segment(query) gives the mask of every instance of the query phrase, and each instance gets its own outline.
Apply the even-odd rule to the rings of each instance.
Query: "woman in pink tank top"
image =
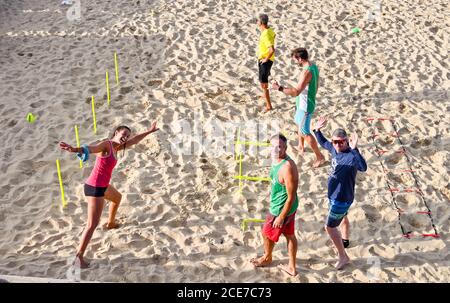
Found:
[[[115,218],[122,196],[110,183],[113,170],[117,163],[117,152],[138,143],[148,135],[158,130],[156,126],[156,122],[153,122],[150,129],[147,131],[129,138],[131,133],[130,127],[124,126],[120,126],[115,129],[113,136],[110,140],[105,140],[95,145],[88,145],[89,154],[96,154],[96,159],[94,167],[84,186],[84,190],[88,205],[88,215],[87,224],[82,234],[80,244],[76,254],[76,258],[79,262],[80,268],[87,268],[90,264],[83,259],[85,250],[95,230],[99,223],[105,202],[105,199],[111,201],[109,208],[109,216],[108,221],[104,225],[105,229],[118,228]],[[63,142],[60,142],[60,149],[76,153],[83,153],[83,148],[79,148],[73,147]]]

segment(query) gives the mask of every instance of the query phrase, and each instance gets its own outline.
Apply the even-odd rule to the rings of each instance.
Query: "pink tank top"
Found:
[[[109,141],[110,145],[110,152],[108,156],[97,156],[94,167],[89,177],[85,183],[91,186],[98,187],[108,187],[111,179],[113,169],[117,163],[117,159],[114,156],[113,146],[111,141]]]

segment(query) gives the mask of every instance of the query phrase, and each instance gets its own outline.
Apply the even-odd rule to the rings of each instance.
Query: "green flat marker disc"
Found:
[[[35,122],[36,118],[33,114],[29,113],[28,113],[27,117],[27,121],[30,123],[31,123]]]

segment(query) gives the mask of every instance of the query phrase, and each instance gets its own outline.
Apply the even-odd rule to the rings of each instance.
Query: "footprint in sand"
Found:
[[[394,182],[395,185],[402,185],[407,186],[409,187],[414,185],[416,183],[415,182],[411,174],[409,173],[405,173],[397,174],[392,172],[388,172],[386,176],[387,176],[387,179],[393,182]]]
[[[402,210],[407,210],[420,205],[420,200],[418,196],[414,194],[408,194],[404,195],[398,195],[396,198],[397,203],[399,208],[404,209]]]
[[[120,90],[120,94],[124,94],[123,95],[128,93],[132,91],[133,89],[134,88],[130,86],[128,87],[121,87]]]
[[[404,157],[404,155],[402,154],[396,153],[392,155],[389,155],[385,161],[387,164],[392,166],[396,165],[401,162]]]
[[[384,147],[394,144],[396,139],[394,137],[385,135],[377,138],[377,143]]]
[[[162,83],[162,81],[160,80],[150,80],[148,83],[149,86],[160,86]]]
[[[406,223],[412,228],[421,232],[424,228],[430,225],[428,216],[423,214],[402,214],[400,218],[401,221]]]
[[[14,119],[12,120],[10,120],[7,125],[7,127],[14,127],[17,123],[18,121]]]
[[[381,218],[381,216],[378,210],[374,207],[370,205],[361,205],[362,208],[368,221],[372,223],[379,221]]]
[[[392,181],[399,184],[402,184],[403,182],[402,178],[398,175],[395,174],[391,172],[388,172],[386,176],[388,180]]]
[[[410,145],[412,148],[417,149],[429,146],[431,144],[432,140],[428,138],[419,138],[414,136]]]
[[[400,102],[398,108],[401,113],[402,113],[408,108],[405,104],[401,103]]]

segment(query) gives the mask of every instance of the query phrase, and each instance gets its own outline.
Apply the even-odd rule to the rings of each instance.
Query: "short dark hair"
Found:
[[[267,26],[268,24],[269,18],[267,14],[260,14],[259,17],[259,22],[264,25]]]
[[[288,141],[286,137],[282,134],[281,133],[273,135],[270,139],[270,141],[274,139],[277,139],[283,141],[287,147],[287,141]]]
[[[343,138],[347,138],[347,134],[345,130],[341,128],[337,128],[333,133],[332,136],[335,137]]]
[[[297,48],[291,51],[291,57],[300,58],[304,60],[308,60],[309,56],[307,51],[306,48],[300,47],[302,48]]]

